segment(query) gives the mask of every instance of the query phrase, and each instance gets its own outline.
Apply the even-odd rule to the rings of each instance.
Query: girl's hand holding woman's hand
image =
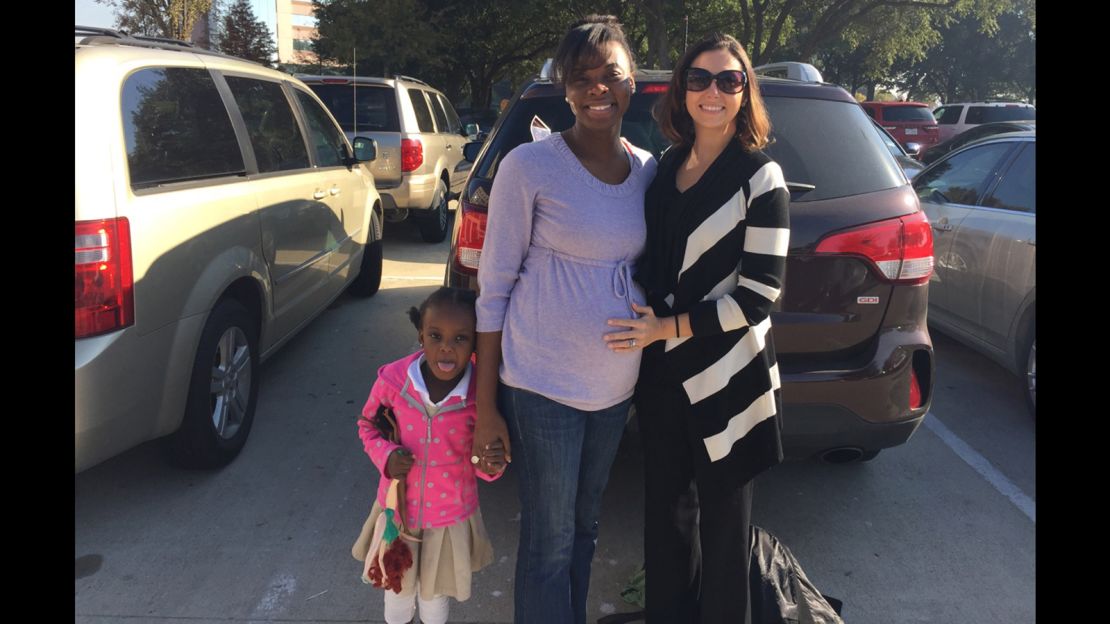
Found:
[[[635,319],[610,319],[606,322],[611,326],[628,328],[626,330],[606,334],[604,338],[610,350],[620,352],[631,351],[637,349],[641,349],[658,340],[673,337],[673,330],[670,335],[666,331],[664,321],[655,316],[653,309],[649,306],[642,306],[632,303],[633,310],[642,316]]]
[[[495,407],[483,408],[479,407],[477,416],[473,440],[471,461],[488,474],[495,474],[504,468],[506,462],[511,464],[511,444],[507,427],[503,418]],[[475,456],[479,461],[474,461]]]

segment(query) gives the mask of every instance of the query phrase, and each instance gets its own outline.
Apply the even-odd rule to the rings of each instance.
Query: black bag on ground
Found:
[[[751,606],[752,624],[843,624],[843,619],[839,615],[842,603],[834,598],[823,596],[806,576],[799,563],[786,546],[773,535],[760,527],[750,525],[750,541],[749,600]]]
[[[749,598],[752,624],[845,624],[840,616],[842,601],[821,594],[807,577],[795,557],[774,535],[759,527],[750,525]],[[629,603],[643,607],[644,573],[642,567],[632,578],[621,595]],[[597,624],[620,624],[644,620],[644,611],[613,614],[600,618]]]

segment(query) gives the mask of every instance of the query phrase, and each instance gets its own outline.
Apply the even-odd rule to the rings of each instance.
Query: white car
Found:
[[[127,36],[114,30],[77,27],[75,38],[75,473],[141,443],[165,436],[171,457],[186,466],[215,467],[231,461],[244,446],[253,421],[260,379],[260,364],[345,291],[368,297],[379,288],[382,260],[382,206],[366,163],[376,158],[373,140],[357,136],[353,147],[317,96],[299,80],[258,64],[194,48],[186,43]]]
[[[945,141],[979,124],[1006,121],[1031,121],[1036,119],[1036,108],[1031,104],[1016,102],[982,101],[944,104],[933,111],[939,127],[939,142]]]

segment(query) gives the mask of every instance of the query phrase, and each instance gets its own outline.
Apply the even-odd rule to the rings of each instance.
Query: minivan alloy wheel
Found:
[[[223,439],[230,439],[237,433],[246,415],[251,387],[251,365],[250,348],[245,334],[237,325],[226,329],[218,343],[212,368],[211,395],[212,422],[217,435]]]

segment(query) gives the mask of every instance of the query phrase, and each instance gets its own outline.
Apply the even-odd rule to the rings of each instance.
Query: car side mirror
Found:
[[[369,162],[376,160],[378,148],[376,141],[370,138],[360,136],[356,136],[352,142],[355,154],[354,159],[358,162]]]
[[[921,152],[922,146],[920,143],[914,142],[908,142],[905,146],[906,151],[908,155],[913,156],[917,156]]]
[[[466,160],[472,162],[476,162],[478,156],[484,143],[481,141],[473,141],[465,144],[463,148],[463,155]]]
[[[468,137],[476,137],[480,131],[479,125],[475,123],[466,124],[463,134]]]

